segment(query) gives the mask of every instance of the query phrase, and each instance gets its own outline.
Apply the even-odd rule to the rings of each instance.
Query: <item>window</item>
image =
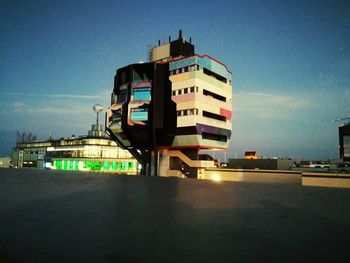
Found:
[[[202,137],[203,139],[212,140],[226,142],[227,140],[227,136],[224,135],[214,134],[204,132],[202,133]]]
[[[172,96],[175,96],[176,95],[176,91],[172,91]]]
[[[203,90],[203,95],[212,97],[216,99],[221,101],[226,102],[226,98],[225,97],[209,91],[204,89]]]
[[[203,68],[203,73],[215,78],[220,81],[226,83],[227,83],[227,79],[224,77],[216,73],[205,68]]]
[[[198,109],[194,109],[195,108],[191,109],[188,109],[177,111],[177,115],[178,117],[181,116],[185,116],[198,115]]]
[[[184,90],[184,94],[187,94],[188,92],[188,88],[185,88]]]
[[[133,108],[135,109],[131,109],[131,121],[147,121],[148,119],[148,109],[146,108]]]
[[[120,89],[118,90],[116,95],[117,97],[117,103],[121,103],[125,101],[126,101],[127,96],[126,95],[126,88],[122,89]]]
[[[151,100],[151,87],[136,87],[138,88],[133,88],[133,92],[134,100]]]
[[[195,87],[193,86],[194,87],[190,87],[190,91],[192,94],[195,90]]]
[[[178,95],[181,95],[182,94],[182,90],[178,90]]]
[[[220,115],[205,111],[203,111],[203,117],[205,117],[218,120],[221,121],[226,121],[226,117]]]

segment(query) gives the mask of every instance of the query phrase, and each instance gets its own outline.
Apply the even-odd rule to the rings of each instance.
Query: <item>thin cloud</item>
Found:
[[[105,99],[110,93],[110,91],[104,90],[99,93],[95,95],[79,94],[72,94],[66,93],[58,94],[60,93],[54,94],[50,94],[30,93],[23,93],[13,92],[15,93],[9,92],[0,92],[1,95],[17,96],[30,97],[38,97],[56,99],[77,99],[86,100]]]
[[[75,105],[76,106],[63,105],[55,107],[49,106],[37,106],[29,105],[23,102],[18,102],[12,103],[12,109],[16,112],[21,112],[21,114],[36,115],[36,116],[41,115],[39,116],[48,115],[66,115],[68,114],[73,115],[82,114],[86,114],[87,110],[86,107]]]
[[[253,92],[240,91],[239,93],[241,94],[241,93],[254,96],[270,97],[276,97],[276,95],[272,94],[265,93]]]
[[[235,93],[233,103],[234,112],[239,113],[236,115],[251,119],[253,118],[275,119],[292,117],[292,115],[298,113],[302,109],[304,109],[311,106],[310,105],[309,101],[306,97],[278,95],[280,94],[263,93],[248,91],[240,91]]]

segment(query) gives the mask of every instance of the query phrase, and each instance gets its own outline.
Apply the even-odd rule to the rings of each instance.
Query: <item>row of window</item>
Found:
[[[177,111],[177,115],[178,117],[182,116],[186,116],[197,115],[199,114],[199,110],[195,108],[191,109],[186,109]],[[210,113],[212,112],[202,111],[203,117],[205,117],[221,121],[226,122],[226,117],[222,116],[218,114]]]
[[[199,111],[198,109],[192,108],[194,109],[189,109],[181,110],[177,111],[177,116],[187,116],[194,115],[198,115]]]
[[[195,64],[196,65],[192,65],[180,68],[173,70],[170,71],[170,75],[174,75],[182,73],[194,71],[199,70],[199,65]]]
[[[198,92],[198,90],[199,90],[197,86],[191,86],[193,87],[188,87],[183,89],[173,90],[172,93],[173,96],[185,94],[190,93]]]
[[[30,149],[24,149],[24,154],[45,154],[45,152],[46,152],[44,148],[40,149],[32,149],[28,148]]]
[[[175,96],[190,93],[198,92],[199,89],[198,86],[191,86],[193,87],[189,87],[182,89],[174,90],[172,91],[172,95]],[[203,95],[208,96],[209,96],[216,99],[221,101],[226,102],[226,97],[219,95],[215,93],[209,91],[205,89],[203,89]]]

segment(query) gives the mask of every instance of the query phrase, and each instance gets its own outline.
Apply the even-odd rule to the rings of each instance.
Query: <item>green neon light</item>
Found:
[[[72,170],[77,171],[81,170],[88,171],[100,171],[123,172],[129,172],[134,173],[136,172],[137,164],[135,161],[124,161],[120,162],[116,161],[103,161],[105,162],[97,161],[93,161],[73,160],[54,160],[53,163],[53,167],[58,170]]]

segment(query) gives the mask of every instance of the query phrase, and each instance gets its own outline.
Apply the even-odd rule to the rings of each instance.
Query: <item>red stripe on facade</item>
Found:
[[[187,102],[190,101],[194,101],[195,99],[195,93],[189,93],[187,94],[180,95],[174,96],[172,96],[172,100],[177,103]]]
[[[145,86],[147,87],[152,85],[153,84],[149,81],[147,81],[145,82],[131,83],[131,87],[145,87]]]
[[[226,117],[228,119],[232,119],[232,111],[221,108],[220,109],[220,115]]]

